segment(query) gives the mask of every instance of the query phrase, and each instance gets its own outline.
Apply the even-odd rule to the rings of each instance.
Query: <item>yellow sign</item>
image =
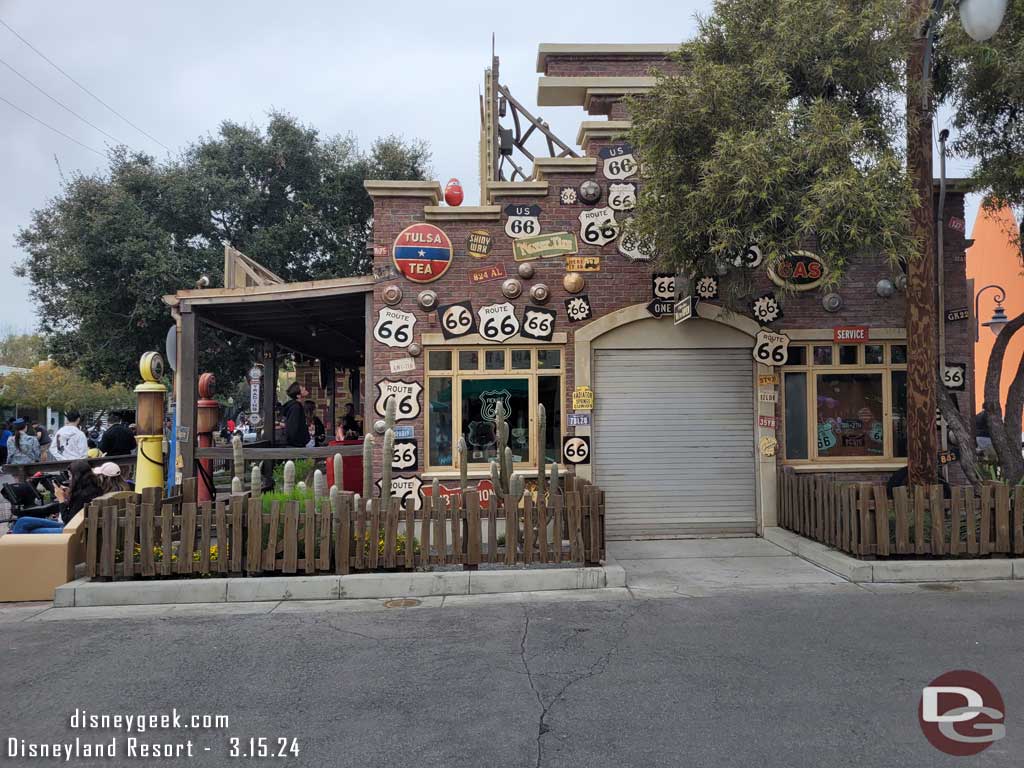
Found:
[[[777,374],[762,374],[758,376],[758,382],[759,386],[776,386],[779,382],[779,378]]]
[[[597,272],[601,271],[601,256],[568,256],[566,259],[566,270],[580,272]]]
[[[594,405],[594,391],[589,387],[584,385],[575,387],[572,396],[572,406],[574,411],[589,411],[593,409]]]

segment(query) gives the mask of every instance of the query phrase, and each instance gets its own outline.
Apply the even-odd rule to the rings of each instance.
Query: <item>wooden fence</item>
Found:
[[[139,578],[279,574],[347,573],[383,569],[428,569],[434,566],[461,565],[470,570],[482,564],[595,563],[604,558],[604,493],[583,479],[567,483],[564,491],[548,499],[534,499],[528,492],[520,499],[492,494],[483,506],[477,490],[447,499],[424,497],[419,511],[411,498],[403,509],[396,498],[375,498],[357,507],[354,493],[338,493],[335,500],[272,502],[267,511],[259,494],[239,494],[215,502],[195,503],[195,479],[191,479],[179,495],[163,498],[160,489],[147,489],[143,494],[94,503],[88,508],[86,535],[86,574],[93,579],[127,580]]]
[[[779,525],[797,533],[858,557],[874,558],[919,556],[964,557],[1024,554],[1024,486],[1012,487],[997,483],[987,483],[976,489],[971,486],[950,487],[948,493],[942,485],[895,488],[890,496],[883,484],[837,482],[830,477],[782,470],[779,475],[778,495]]]

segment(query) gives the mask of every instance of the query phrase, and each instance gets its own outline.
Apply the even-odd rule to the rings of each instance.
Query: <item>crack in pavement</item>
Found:
[[[538,729],[536,741],[537,749],[535,768],[540,768],[543,758],[543,738],[551,729],[547,722],[547,718],[554,706],[562,700],[569,688],[578,683],[603,673],[611,659],[618,650],[619,644],[625,637],[627,624],[641,609],[638,603],[623,619],[619,625],[619,638],[612,644],[610,649],[589,666],[581,670],[574,670],[567,673],[570,677],[560,688],[546,705],[541,694],[534,681],[534,676],[554,679],[550,673],[534,673],[530,668],[526,652],[530,625],[530,618],[528,606],[523,604],[524,625],[520,643],[520,658],[531,689],[536,697],[541,710],[538,720]],[[579,631],[574,629],[574,635],[568,639],[578,636]],[[566,641],[563,641],[562,648],[565,649]]]

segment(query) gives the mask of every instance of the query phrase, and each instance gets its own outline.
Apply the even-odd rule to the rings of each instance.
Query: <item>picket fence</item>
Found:
[[[884,484],[838,482],[829,476],[797,473],[783,470],[779,472],[778,494],[779,526],[855,556],[865,558],[930,556],[935,557],[969,557],[1024,554],[1024,487],[988,482],[977,489],[971,486],[952,486],[947,493],[944,486],[898,487],[889,494]]]
[[[267,512],[259,494],[238,494],[213,502],[196,504],[194,480],[170,497],[162,497],[160,488],[91,503],[86,515],[86,567],[89,578],[103,580],[231,575],[346,573],[384,569],[426,569],[437,566],[461,565],[470,570],[486,563],[510,566],[544,563],[596,564],[604,558],[604,492],[583,479],[568,483],[563,491],[548,499],[535,499],[527,491],[521,499],[493,494],[482,506],[478,490],[436,499],[426,495],[419,511],[411,498],[403,508],[397,498],[375,499],[356,508],[354,493],[338,493],[333,500],[272,502]]]

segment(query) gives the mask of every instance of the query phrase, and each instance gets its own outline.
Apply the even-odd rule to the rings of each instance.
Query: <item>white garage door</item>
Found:
[[[595,350],[594,374],[593,473],[595,482],[606,492],[606,531],[608,539],[619,539],[755,532],[755,476],[752,362],[749,349],[659,349],[655,350]]]

